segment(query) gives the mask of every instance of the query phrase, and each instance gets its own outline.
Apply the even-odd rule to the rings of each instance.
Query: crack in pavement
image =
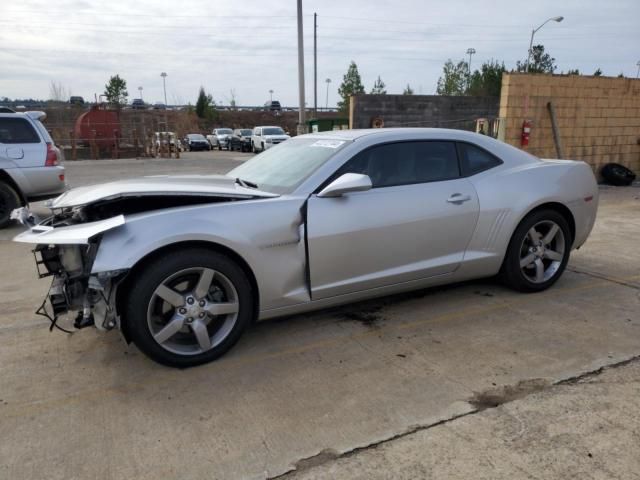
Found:
[[[640,286],[636,284],[628,282],[622,279],[613,278],[606,275],[595,272],[589,271],[567,266],[566,270],[573,272],[573,273],[585,275],[594,278],[603,280],[623,286],[631,288],[636,290],[640,290]]]
[[[333,461],[353,456],[363,451],[370,450],[410,435],[456,421],[462,418],[480,413],[486,410],[496,408],[500,406],[558,386],[569,385],[574,385],[598,376],[607,370],[619,368],[640,360],[640,353],[623,360],[602,366],[596,369],[553,382],[548,382],[541,379],[522,380],[515,385],[500,387],[504,394],[501,399],[495,388],[486,392],[476,393],[473,398],[466,402],[475,407],[467,412],[454,415],[430,424],[413,426],[402,432],[380,440],[342,452],[329,448],[321,450],[318,454],[303,458],[295,462],[293,468],[281,474],[268,477],[264,480],[276,480],[291,479],[296,475]],[[483,395],[487,395],[489,401],[479,401]]]

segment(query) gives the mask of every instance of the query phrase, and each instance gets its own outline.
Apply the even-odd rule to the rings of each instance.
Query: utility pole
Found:
[[[638,61],[636,65],[638,66],[638,70],[636,78],[640,78],[640,61]]]
[[[143,93],[142,95],[143,87],[141,86],[139,86],[138,89],[140,93],[140,99],[143,100]]]
[[[269,90],[270,98],[270,102],[274,101],[273,100],[273,96],[274,90],[272,89]]]
[[[301,134],[305,132],[305,93],[304,70],[304,56],[303,31],[302,0],[297,0],[297,21],[298,43],[298,70],[299,92],[299,109],[298,134]]]
[[[327,85],[326,90],[326,102],[325,109],[329,110],[328,109],[328,104],[329,86],[330,82],[331,84],[331,79],[327,77],[325,81]]]
[[[314,13],[314,112],[317,117],[318,106],[317,101],[317,13]]]

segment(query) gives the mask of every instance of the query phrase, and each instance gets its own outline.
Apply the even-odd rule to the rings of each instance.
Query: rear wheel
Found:
[[[10,214],[14,209],[19,207],[21,203],[20,198],[16,191],[8,184],[0,182],[0,228],[6,227],[10,221]]]
[[[209,362],[221,356],[235,344],[253,317],[252,287],[243,270],[226,256],[204,249],[194,248],[181,251],[159,258],[145,267],[129,293],[125,309],[125,319],[131,338],[141,351],[154,360],[168,366],[183,368],[194,366]]]
[[[559,213],[553,210],[542,210],[531,214],[522,221],[512,236],[502,268],[501,273],[504,282],[510,287],[523,292],[535,292],[545,290],[555,283],[562,274],[569,259],[572,242],[570,230],[566,219]]]

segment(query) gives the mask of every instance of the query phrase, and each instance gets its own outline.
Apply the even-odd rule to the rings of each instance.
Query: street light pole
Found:
[[[273,96],[274,90],[272,89],[269,90],[270,98],[270,102],[274,101],[273,100],[272,98]]]
[[[164,91],[164,102],[165,108],[167,105],[167,85],[166,81],[167,77],[167,72],[163,72],[159,75],[162,77],[162,87]]]
[[[532,30],[530,42],[526,64],[525,72],[529,72],[530,60],[532,53],[532,49],[534,36],[537,31],[541,29],[544,25],[550,21],[562,22],[564,18],[563,16],[558,16],[556,17],[552,17],[548,19],[544,22],[538,27]]]
[[[143,100],[143,93],[142,95],[143,87],[141,86],[139,86],[138,89],[140,93],[140,99]]]
[[[317,97],[317,13],[314,13],[314,72],[314,111],[317,117],[317,110],[318,106]]]
[[[298,44],[298,72],[299,94],[299,108],[298,133],[299,134],[305,133],[305,95],[304,72],[304,57],[303,34],[302,0],[297,0],[297,22]]]
[[[467,87],[469,87],[471,79],[471,67],[472,55],[476,53],[476,50],[473,48],[468,48],[466,52],[469,56],[468,69],[468,83]]]
[[[326,102],[325,109],[328,109],[328,104],[329,86],[330,82],[331,84],[331,79],[327,77],[325,81],[327,85],[326,88]]]

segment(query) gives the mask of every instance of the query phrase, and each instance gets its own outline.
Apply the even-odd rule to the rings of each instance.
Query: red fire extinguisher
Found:
[[[529,140],[531,129],[531,121],[529,120],[524,120],[522,127],[521,140],[521,147],[525,147],[529,145]]]

